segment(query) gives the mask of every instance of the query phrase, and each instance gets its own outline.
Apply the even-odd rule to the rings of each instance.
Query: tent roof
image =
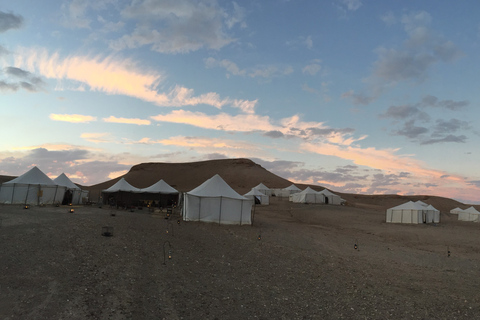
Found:
[[[57,185],[56,183],[35,166],[31,169],[22,175],[14,179],[7,182],[4,183],[6,184],[32,184],[49,185],[53,186]]]
[[[463,209],[462,209],[458,207],[455,208],[451,210],[450,209],[450,213],[457,212],[463,212]]]
[[[419,200],[415,202],[415,203],[420,205],[424,207],[428,207],[429,205]]]
[[[178,191],[165,182],[163,179],[162,179],[157,182],[149,187],[141,189],[140,188],[140,192],[154,193],[171,194],[178,194]]]
[[[300,192],[298,193],[303,194],[317,194],[318,192],[309,187],[307,187],[307,188]]]
[[[141,190],[130,185],[124,178],[122,178],[109,188],[101,192],[117,192],[121,191],[128,192],[138,192]]]
[[[440,211],[438,210],[434,207],[432,205],[428,205],[427,208],[429,210]]]
[[[269,188],[262,183],[261,183],[254,187],[255,189],[264,190],[270,190]]]
[[[323,190],[318,193],[320,193],[325,195],[327,196],[334,195],[336,194],[334,194],[328,190],[326,189]]]
[[[284,188],[284,190],[300,191],[302,190],[300,189],[296,186],[293,184],[288,187]]]
[[[244,196],[265,196],[265,194],[261,192],[255,187],[256,188],[252,188],[248,193],[244,194]]]
[[[63,173],[53,180],[55,183],[61,186],[64,186],[70,189],[74,189],[79,190],[81,189],[69,179],[65,174],[66,173]]]
[[[211,178],[206,181],[196,188],[187,193],[187,194],[196,196],[201,197],[226,197],[234,199],[248,200],[239,194],[234,190],[217,174]]]
[[[419,204],[415,203],[411,201],[410,201],[408,202],[407,202],[392,208],[390,209],[402,209],[407,210],[411,209],[416,210],[424,210],[425,208]]]
[[[472,206],[462,211],[474,214],[480,214],[480,212],[476,210],[473,206]]]

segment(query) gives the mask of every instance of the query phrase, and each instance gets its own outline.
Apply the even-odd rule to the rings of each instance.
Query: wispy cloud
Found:
[[[133,124],[138,125],[150,125],[152,121],[148,120],[135,118],[118,118],[114,116],[111,116],[107,118],[103,118],[104,123],[105,122],[112,123]]]
[[[82,133],[80,137],[90,142],[97,143],[111,143],[116,141],[110,133]]]
[[[3,33],[9,30],[22,28],[21,27],[23,26],[24,20],[22,16],[11,13],[7,13],[2,11],[0,11],[0,33]]]
[[[56,121],[61,121],[73,123],[87,123],[92,122],[97,120],[97,118],[93,116],[82,115],[76,114],[50,114],[50,119]]]
[[[231,61],[226,59],[218,60],[212,57],[208,57],[210,58],[205,59],[205,64],[206,68],[212,68],[217,67],[224,68],[227,72],[226,76],[228,78],[233,75],[234,76],[247,76],[253,78],[258,78],[269,79],[277,77],[289,75],[294,72],[293,67],[289,66],[263,65],[259,65],[252,67],[244,69],[240,68],[237,64]]]

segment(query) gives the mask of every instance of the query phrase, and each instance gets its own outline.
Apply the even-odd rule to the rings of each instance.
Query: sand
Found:
[[[129,211],[113,211],[106,207],[75,207],[75,213],[68,213],[68,207],[42,207],[0,206],[0,319],[474,319],[480,316],[480,286],[479,277],[480,247],[478,240],[480,224],[456,221],[456,216],[442,212],[441,223],[436,225],[402,225],[385,223],[384,211],[344,206],[295,204],[276,198],[271,198],[271,206],[255,207],[254,226],[222,226],[215,224],[177,221],[177,214],[165,221],[163,213],[152,214],[145,210]],[[113,237],[101,236],[103,226],[113,226]],[[167,257],[170,248],[172,259]]]

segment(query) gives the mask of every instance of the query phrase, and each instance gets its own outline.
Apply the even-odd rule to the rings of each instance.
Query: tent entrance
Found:
[[[328,197],[325,197],[325,202],[323,203],[328,204],[329,202],[329,201]]]
[[[72,190],[67,189],[64,194],[64,196],[62,201],[62,205],[67,205],[71,203],[72,203],[73,198],[73,194]]]

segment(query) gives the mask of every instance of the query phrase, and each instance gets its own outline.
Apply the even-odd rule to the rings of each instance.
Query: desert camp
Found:
[[[229,319],[240,318],[385,318],[400,319],[407,315],[417,315],[419,302],[424,313],[435,319],[447,315],[459,319],[472,318],[480,309],[477,294],[475,265],[480,262],[476,237],[479,224],[459,220],[450,210],[466,206],[454,200],[432,196],[362,195],[338,193],[344,205],[305,200],[310,193],[325,196],[309,186],[303,186],[303,200],[295,202],[283,197],[269,196],[269,205],[254,204],[256,197],[267,196],[254,188],[262,181],[275,188],[292,185],[245,159],[176,164],[178,171],[172,172],[170,164],[143,164],[135,166],[124,176],[98,185],[80,187],[99,197],[90,204],[76,205],[72,214],[65,205],[33,205],[27,210],[20,204],[1,204],[0,211],[2,251],[0,284],[9,290],[0,290],[0,314],[4,319],[14,315],[22,318],[37,317],[60,318],[64,317],[125,318],[143,318],[190,319],[215,317]],[[137,206],[132,210],[117,206],[101,205],[106,197],[116,196],[119,202],[147,193],[160,192],[177,196],[176,191],[180,194],[178,204],[149,210]],[[235,167],[244,168],[242,177],[227,173]],[[436,292],[436,300],[424,295],[423,291]],[[175,188],[166,183],[163,178],[170,180]]]

